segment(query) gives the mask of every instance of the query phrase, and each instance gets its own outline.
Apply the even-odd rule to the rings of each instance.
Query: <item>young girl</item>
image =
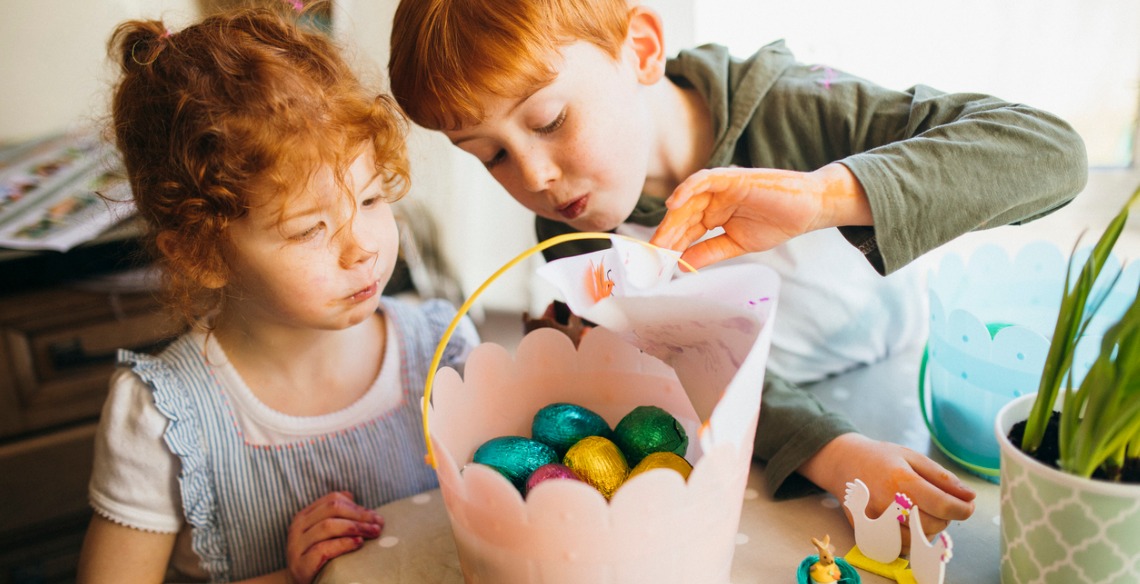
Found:
[[[380,297],[397,259],[397,230],[389,204],[406,192],[405,122],[391,101],[363,88],[327,38],[268,8],[217,15],[176,33],[154,20],[120,24],[109,44],[122,69],[113,102],[114,131],[155,259],[164,270],[167,300],[190,329],[157,357],[123,352],[102,417],[89,495],[95,511],[79,564],[81,582],[178,580],[310,582],[325,562],[379,536],[384,520],[369,509],[437,486],[435,475],[424,459],[420,407],[425,376],[439,338],[456,312],[453,306],[431,301],[415,306]],[[478,340],[470,323],[464,320],[443,362],[457,364]]]

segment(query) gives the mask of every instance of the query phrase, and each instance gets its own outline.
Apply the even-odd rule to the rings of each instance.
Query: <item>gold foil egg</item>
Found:
[[[598,436],[589,436],[579,441],[569,449],[563,459],[563,464],[572,470],[583,480],[593,486],[608,500],[626,478],[630,469],[625,457],[615,443],[606,438]]]
[[[525,490],[527,478],[538,468],[549,463],[558,462],[558,458],[553,448],[540,442],[519,436],[502,436],[487,441],[476,450],[473,456],[473,462],[490,466],[506,477],[522,494]]]
[[[643,472],[658,468],[664,468],[673,470],[677,472],[687,481],[692,469],[691,464],[684,458],[672,452],[655,452],[648,455],[639,462],[629,473],[627,480]]]
[[[668,412],[656,406],[638,406],[620,420],[614,429],[614,441],[626,456],[630,464],[636,465],[647,455],[654,452],[671,452],[683,457],[686,452],[688,444],[687,434],[679,422]]]

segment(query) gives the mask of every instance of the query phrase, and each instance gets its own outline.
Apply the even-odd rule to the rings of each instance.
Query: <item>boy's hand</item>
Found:
[[[773,169],[721,168],[701,170],[683,181],[666,201],[668,211],[650,242],[655,245],[683,252],[682,258],[696,268],[751,252],[765,251],[808,231],[841,225],[862,225],[871,223],[870,207],[860,184],[845,166],[835,162],[811,173]],[[725,233],[692,245],[710,230],[722,226]]]
[[[858,478],[867,484],[872,497],[865,515],[875,520],[889,506],[897,492],[905,493],[921,510],[923,530],[928,538],[946,529],[951,521],[968,519],[973,513],[975,493],[952,473],[931,459],[912,450],[896,444],[874,440],[856,433],[848,433],[840,436],[829,443],[799,469],[801,474],[843,502],[846,483]],[[902,524],[904,550],[909,546],[909,527]],[[848,511],[849,523],[853,519]]]
[[[288,576],[290,584],[309,584],[329,560],[361,547],[364,540],[379,537],[385,521],[375,512],[356,504],[350,492],[332,492],[318,499],[295,515],[289,529],[287,544],[287,558]]]

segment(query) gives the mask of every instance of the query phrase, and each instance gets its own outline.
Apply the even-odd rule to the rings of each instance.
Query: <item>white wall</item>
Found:
[[[107,67],[106,44],[112,30],[120,21],[132,18],[154,18],[166,16],[174,25],[190,20],[197,14],[194,0],[4,0],[0,23],[0,78],[4,87],[0,94],[0,141],[17,140],[69,129],[99,120],[104,115],[111,69]]]

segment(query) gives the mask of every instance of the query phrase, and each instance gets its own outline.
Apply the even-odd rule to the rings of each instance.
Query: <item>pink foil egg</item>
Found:
[[[525,488],[527,494],[540,483],[550,480],[568,479],[578,481],[582,480],[575,472],[565,465],[558,463],[550,463],[542,466],[535,470],[527,479]]]

